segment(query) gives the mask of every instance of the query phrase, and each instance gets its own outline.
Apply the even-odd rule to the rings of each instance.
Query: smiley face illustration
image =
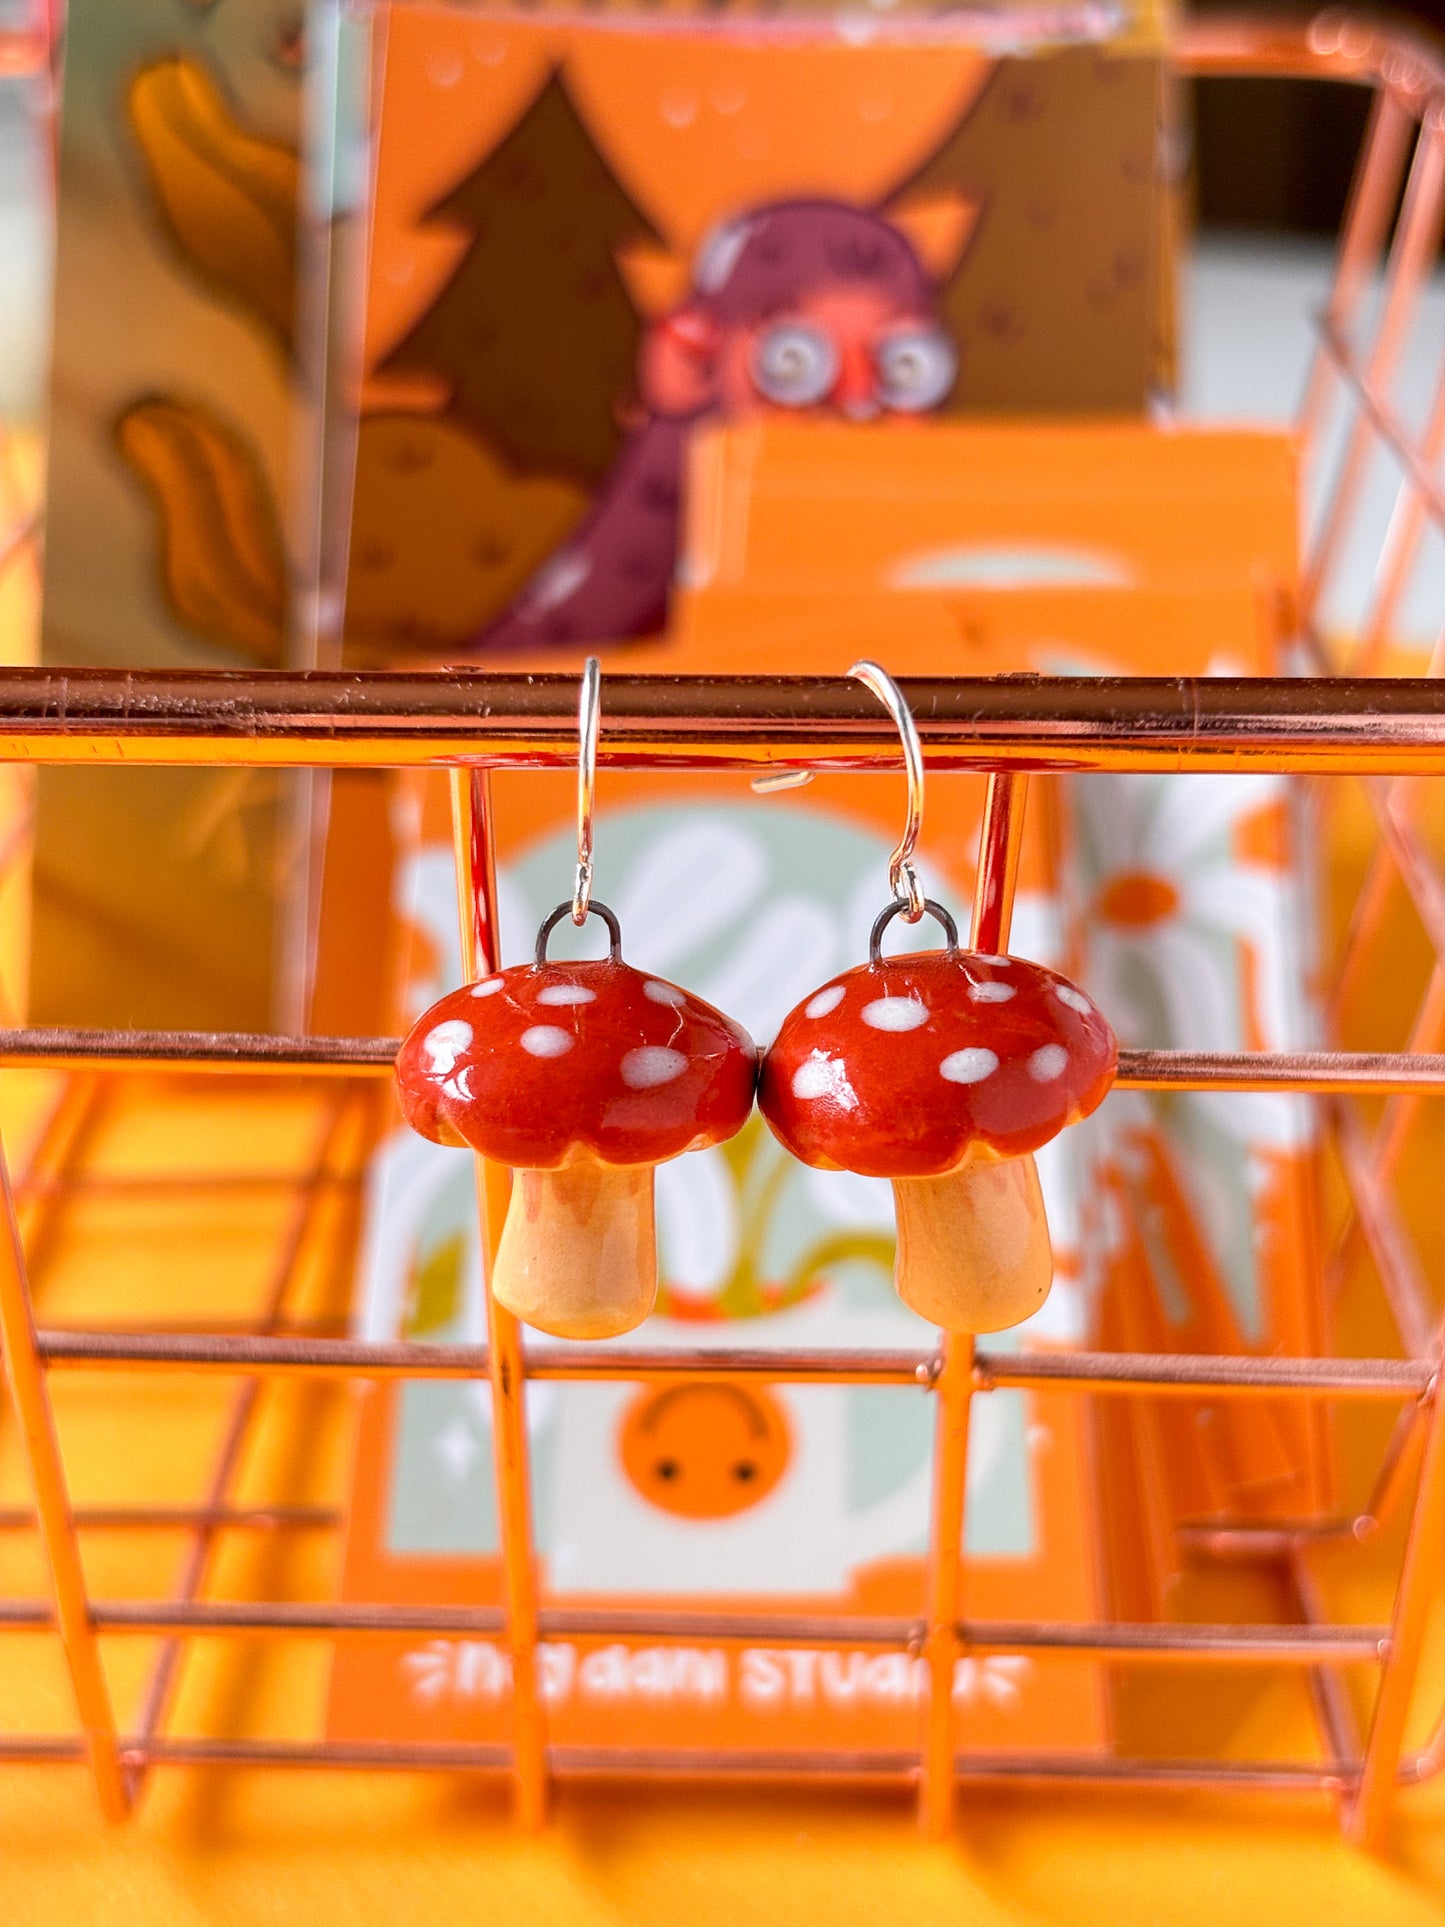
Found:
[[[786,1418],[778,1402],[763,1389],[718,1379],[643,1391],[625,1408],[618,1433],[621,1464],[632,1486],[650,1504],[681,1518],[710,1519],[732,1516],[760,1503],[776,1486],[790,1462],[792,1443]]]

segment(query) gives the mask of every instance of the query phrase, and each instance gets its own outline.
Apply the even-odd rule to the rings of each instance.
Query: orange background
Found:
[[[993,65],[975,46],[733,44],[700,32],[667,37],[616,28],[590,33],[537,21],[488,19],[456,10],[399,7],[386,17],[376,68],[388,91],[373,181],[371,274],[364,361],[371,368],[435,300],[470,241],[422,224],[426,213],[512,127],[564,55],[568,88],[622,185],[670,247],[688,257],[713,221],[778,195],[813,191],[870,204],[893,189],[933,151],[977,95]]]

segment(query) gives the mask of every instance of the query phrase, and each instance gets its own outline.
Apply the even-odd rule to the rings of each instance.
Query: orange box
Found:
[[[1084,424],[1037,429],[958,425],[908,434],[806,426],[722,431],[703,442],[684,555],[689,584],[672,638],[607,657],[642,668],[830,671],[869,641],[899,675],[1058,669],[1266,670],[1294,569],[1294,453],[1288,438]],[[911,1615],[922,1600],[922,1562],[906,1546],[923,1519],[927,1419],[908,1393],[756,1389],[716,1382],[675,1409],[629,1387],[547,1385],[535,1391],[536,1508],[544,1587],[556,1603]],[[630,955],[739,1013],[763,1039],[797,995],[861,954],[866,924],[886,896],[884,860],[899,820],[897,784],[833,775],[798,793],[751,800],[734,780],[604,772],[598,798],[598,891],[621,912]],[[893,1319],[889,1204],[853,1189],[821,1207],[812,1175],[782,1158],[756,1118],[734,1147],[663,1168],[658,1189],[665,1285],[642,1341],[706,1343],[749,1323],[749,1343],[912,1341]],[[544,1658],[549,1717],[558,1743],[907,1745],[915,1729],[917,1680],[906,1661],[857,1649],[784,1656],[758,1641],[679,1648],[569,1639]],[[345,1587],[352,1598],[500,1600],[500,1575],[475,1489],[490,1462],[483,1394],[418,1386],[366,1393]],[[1095,1485],[1130,1467],[1133,1435],[1102,1434],[1098,1461],[1084,1412],[1032,1395],[987,1449],[971,1505],[971,1608],[982,1614],[1094,1617],[1115,1548],[1088,1541]],[[1098,1188],[1122,1214],[1149,1197],[1117,1150],[1126,1139],[1175,1176],[1173,1237],[1182,1251],[1207,1252],[1210,1227],[1178,1183],[1170,1124],[1132,1115],[1096,1143],[1074,1131],[1044,1163],[1058,1265],[1054,1296],[1023,1342],[1077,1344],[1129,1309],[1161,1345],[1182,1342],[1155,1308],[1154,1286],[1088,1210]],[[381,1155],[373,1198],[367,1334],[481,1334],[469,1162],[399,1135]],[[1013,946],[1088,974],[1092,948],[1175,941],[1170,917],[1140,921],[1136,894],[1084,848],[1100,818],[1136,796],[1167,806],[1166,777],[1116,792],[1034,779]],[[497,1642],[393,1640],[338,1656],[332,1731],[434,1738],[505,1735],[507,1684]],[[1282,1457],[1312,1479],[1319,1440],[1276,1427],[1243,1452],[1228,1413],[1213,1414],[1209,1447],[1175,1454],[1185,1476],[1160,1509],[1123,1492],[1109,1513],[1157,1596],[1169,1585],[1172,1528],[1192,1505],[1262,1503]],[[1089,1663],[982,1663],[958,1674],[972,1744],[1096,1745],[1107,1731],[1106,1669]],[[571,781],[539,774],[495,781],[504,956],[524,957],[537,921],[570,886]],[[650,1488],[635,1442],[664,1424],[670,1452],[709,1461],[731,1437],[715,1401],[756,1405],[757,1436],[788,1442],[779,1483],[734,1521],[678,1519]],[[1253,1279],[1263,1329],[1231,1324],[1218,1269],[1197,1261],[1189,1336],[1208,1323],[1223,1346],[1271,1345],[1310,1318],[1307,1144],[1276,1162],[1278,1249]],[[402,884],[418,932],[405,1008],[420,1009],[458,976],[448,830],[439,788],[427,793]],[[957,905],[970,891],[982,782],[954,776],[932,781],[924,855],[936,854],[931,887]],[[1220,802],[1230,874],[1257,893],[1288,876],[1288,841],[1277,800],[1244,786]],[[990,561],[992,585],[886,586],[895,556],[925,548]],[[1220,969],[1249,1025],[1264,1025],[1250,944],[1228,932]],[[835,1480],[899,1450],[912,1468],[865,1503]],[[448,1464],[466,1459],[466,1503],[437,1497]],[[1059,557],[1090,558],[1083,583],[1069,581]],[[773,540],[812,521],[808,544]]]

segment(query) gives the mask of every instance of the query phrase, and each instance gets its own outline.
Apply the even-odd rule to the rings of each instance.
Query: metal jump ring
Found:
[[[600,720],[601,682],[600,660],[594,656],[587,659],[581,679],[578,714],[579,745],[577,811],[577,863],[570,913],[573,923],[579,927],[585,923],[589,909],[593,876],[593,822],[596,781],[596,767]]]
[[[904,830],[889,860],[889,884],[911,924],[919,922],[928,904],[912,858],[923,822],[924,776],[921,746],[913,715],[897,684],[878,663],[864,658],[850,667],[849,676],[863,683],[885,706],[899,733],[907,782],[907,812]]]
[[[609,962],[621,962],[621,931],[619,919],[609,907],[599,901],[593,900],[588,905],[581,920],[583,923],[588,915],[597,916],[606,924],[609,932]],[[548,962],[547,947],[551,932],[564,917],[571,916],[576,921],[573,903],[562,902],[548,915],[539,928],[534,955],[535,964],[540,965]]]
[[[869,941],[869,961],[871,966],[877,966],[881,961],[881,941],[886,928],[895,917],[906,912],[909,905],[901,897],[882,911],[873,924]],[[958,929],[954,918],[944,906],[932,899],[924,898],[919,915],[930,913],[945,931],[947,955],[957,954],[959,944]]]

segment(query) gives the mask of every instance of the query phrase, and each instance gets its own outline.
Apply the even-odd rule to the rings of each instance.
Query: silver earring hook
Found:
[[[589,913],[593,875],[593,825],[601,699],[601,671],[599,658],[589,657],[581,679],[578,714],[579,744],[577,810],[577,847],[578,857],[571,908],[572,922],[579,927],[585,923]]]
[[[878,663],[864,658],[850,667],[849,676],[863,683],[884,705],[899,732],[907,783],[907,814],[903,833],[889,860],[889,879],[895,898],[904,908],[905,920],[913,925],[923,917],[927,900],[912,859],[923,821],[924,775],[921,746],[914,718],[897,684]]]

